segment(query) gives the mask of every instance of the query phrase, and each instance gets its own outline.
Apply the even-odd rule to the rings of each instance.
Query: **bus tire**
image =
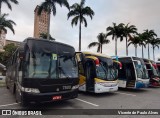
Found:
[[[28,106],[29,104],[30,103],[24,100],[21,100],[21,106],[24,107]]]
[[[9,89],[9,87],[7,83],[7,79],[6,81],[6,88]]]
[[[8,85],[6,83],[6,88],[9,89]]]
[[[17,88],[15,85],[15,95],[16,103],[19,103],[18,95]]]

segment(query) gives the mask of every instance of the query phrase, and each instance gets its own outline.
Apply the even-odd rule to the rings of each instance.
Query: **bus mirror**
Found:
[[[118,61],[114,61],[113,63],[117,70],[118,69],[122,69],[122,63]]]
[[[119,65],[119,69],[122,69],[122,63],[120,61]]]
[[[24,58],[24,53],[23,52],[19,52],[19,56],[20,60],[23,60]]]
[[[156,64],[152,64],[152,66],[156,69],[157,69],[157,65]]]
[[[95,62],[96,66],[99,66],[100,62],[99,63],[99,59],[96,59]]]

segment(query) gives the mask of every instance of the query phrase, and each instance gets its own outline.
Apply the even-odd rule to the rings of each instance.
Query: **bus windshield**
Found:
[[[62,55],[55,54],[51,53],[39,52],[32,52],[28,54],[28,59],[26,67],[27,67],[26,73],[27,71],[26,77],[33,78],[50,78],[54,79],[59,78],[74,78],[78,77],[78,73],[76,60],[75,60],[74,56]]]
[[[139,78],[144,79],[148,79],[149,78],[148,73],[146,67],[146,65],[139,60],[135,60],[137,61],[134,61],[135,66],[138,79]]]
[[[113,63],[112,59],[108,58],[100,57],[98,57],[100,61],[100,65],[98,67],[97,65],[97,69],[96,73],[97,71],[97,76],[98,78],[111,81],[116,79],[116,72],[117,72],[115,68],[113,68]]]
[[[157,64],[157,70],[160,77],[160,64]]]
[[[158,73],[156,69],[152,66],[153,75],[156,76],[158,76]]]

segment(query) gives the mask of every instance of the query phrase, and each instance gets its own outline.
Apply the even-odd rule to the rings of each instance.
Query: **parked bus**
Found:
[[[5,82],[6,74],[6,67],[2,64],[0,62],[0,86],[5,86]]]
[[[79,82],[80,88],[79,86],[79,91],[89,92],[98,93],[102,93],[116,91],[118,90],[117,76],[116,69],[113,65],[113,61],[112,61],[111,57],[104,55],[95,53],[87,52],[77,52],[77,58],[79,66],[80,81]]]
[[[146,65],[150,80],[150,86],[157,87],[155,86],[160,86],[160,78],[156,69],[156,65],[154,61],[147,59],[143,59]]]
[[[158,75],[160,76],[160,61],[156,62],[157,66]]]
[[[15,94],[17,102],[21,102],[22,105],[26,105],[28,103],[33,102],[37,103],[44,102],[49,102],[61,100],[65,100],[75,98],[78,96],[78,89],[79,83],[78,85],[79,80],[78,73],[78,67],[77,62],[75,56],[75,49],[71,46],[61,43],[58,42],[41,39],[27,38],[21,45],[13,54],[10,59],[7,66],[6,84],[9,89]]]
[[[118,69],[118,86],[124,88],[134,88],[136,89],[148,87],[149,83],[149,79],[147,69],[146,71],[146,67],[143,60],[141,58],[135,57],[119,57],[118,56],[117,61],[121,62],[122,66],[122,68],[120,69]],[[116,58],[112,58],[115,60],[116,60]]]

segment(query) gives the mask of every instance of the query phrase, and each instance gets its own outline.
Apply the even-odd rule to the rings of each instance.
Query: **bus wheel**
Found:
[[[6,80],[6,88],[9,89],[9,87]]]
[[[21,106],[25,107],[29,105],[29,103],[27,101],[21,100]]]
[[[8,85],[6,83],[6,88],[9,89]]]
[[[18,94],[17,87],[15,87],[15,98],[17,103],[19,103]]]

